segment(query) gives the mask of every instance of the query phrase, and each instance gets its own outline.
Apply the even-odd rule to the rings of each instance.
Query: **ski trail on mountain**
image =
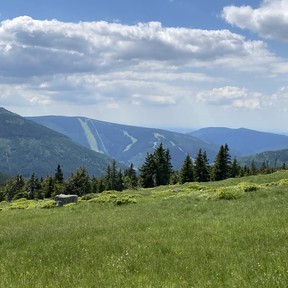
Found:
[[[134,144],[138,142],[138,139],[137,139],[130,135],[127,131],[123,130],[123,134],[126,136],[131,139],[131,141],[133,142],[126,146],[126,148],[122,151],[125,152],[129,151]]]
[[[90,121],[91,125],[92,126],[95,133],[96,133],[98,140],[99,138],[100,144],[100,145],[102,149],[99,149],[99,152],[104,154],[108,155],[108,152],[102,139],[96,127],[95,126],[93,121]],[[97,142],[96,138],[94,138],[96,142]],[[92,131],[90,130],[93,135],[94,135]]]
[[[105,153],[100,149],[99,150],[98,144],[95,138],[93,133],[90,128],[87,122],[88,121],[83,121],[82,119],[78,118],[79,121],[82,127],[87,140],[89,144],[91,150],[101,153]],[[99,134],[95,127],[94,126],[92,122],[92,125],[97,135],[99,135]],[[99,136],[100,140],[102,143],[103,144],[102,140],[101,140],[100,136]]]

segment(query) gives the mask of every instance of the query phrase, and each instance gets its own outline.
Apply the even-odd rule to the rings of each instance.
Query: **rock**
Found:
[[[60,194],[55,196],[56,205],[57,207],[61,207],[66,204],[73,203],[77,203],[78,201],[78,195],[70,195]]]

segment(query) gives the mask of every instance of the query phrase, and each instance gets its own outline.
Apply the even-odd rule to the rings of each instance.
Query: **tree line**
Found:
[[[203,182],[224,180],[225,179],[259,174],[270,173],[276,169],[270,169],[267,163],[263,163],[258,169],[253,161],[250,166],[241,167],[235,157],[232,162],[228,144],[221,145],[215,159],[213,164],[209,164],[206,151],[199,149],[195,159],[192,159],[188,153],[185,158],[182,166],[179,171],[173,169],[169,149],[165,149],[162,143],[151,153],[148,153],[143,164],[137,172],[132,163],[125,171],[118,170],[115,159],[107,168],[103,176],[99,178],[91,177],[85,168],[81,167],[66,180],[65,179],[60,165],[58,165],[53,176],[49,176],[39,179],[35,173],[31,174],[30,178],[26,180],[21,174],[16,177],[8,180],[4,186],[0,188],[0,201],[10,201],[22,198],[31,199],[37,199],[52,198],[59,194],[74,194],[80,196],[92,193],[100,193],[107,190],[114,190],[121,191],[125,189],[136,189],[140,187],[147,188],[178,183],[183,184],[187,182]]]

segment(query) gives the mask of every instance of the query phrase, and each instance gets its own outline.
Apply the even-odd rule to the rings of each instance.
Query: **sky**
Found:
[[[186,131],[207,127],[246,128],[263,131],[288,133],[288,24],[288,0],[200,0],[48,0],[0,0],[0,106],[23,116],[61,115],[85,117],[122,124]]]

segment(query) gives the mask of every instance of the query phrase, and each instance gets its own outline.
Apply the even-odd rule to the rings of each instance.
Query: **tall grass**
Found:
[[[287,287],[288,279],[288,228],[287,224],[288,214],[287,204],[288,198],[288,185],[270,185],[258,179],[257,183],[262,185],[259,189],[245,193],[240,197],[231,201],[202,197],[201,194],[214,193],[218,189],[240,185],[236,182],[208,184],[209,189],[201,184],[189,183],[182,186],[164,187],[136,192],[143,197],[138,197],[136,204],[122,205],[118,206],[112,203],[93,203],[86,201],[68,207],[48,209],[14,209],[0,212],[0,287],[161,287]],[[275,174],[269,181],[274,183],[280,180]],[[237,180],[248,182],[252,178]]]

